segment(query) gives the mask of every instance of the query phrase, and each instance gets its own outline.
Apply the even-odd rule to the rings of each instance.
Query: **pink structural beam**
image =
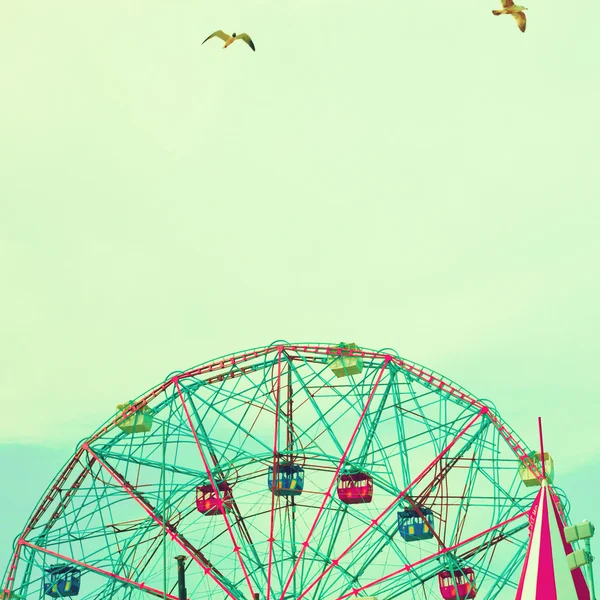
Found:
[[[146,394],[141,398],[135,401],[121,412],[107,424],[98,429],[86,442],[90,443],[95,441],[112,429],[135,414],[139,410],[146,406],[149,402],[157,397],[168,389],[174,384],[175,377],[164,382],[160,385]]]
[[[335,567],[339,567],[340,561],[351,551],[353,547],[373,529],[389,511],[396,507],[398,502],[416,485],[425,478],[427,474],[434,466],[440,462],[443,458],[466,432],[472,427],[475,422],[487,412],[487,407],[483,407],[442,451],[420,474],[416,476],[404,490],[394,498],[394,499],[362,532],[345,550],[334,559],[328,567],[324,569],[318,577],[298,596],[297,600],[301,600],[321,579]]]
[[[110,423],[99,430],[87,442],[93,441],[126,419],[170,387],[175,381],[190,377],[198,377],[209,374],[218,381],[233,376],[237,372],[241,375],[245,372],[241,364],[282,350],[287,353],[301,352],[318,356],[327,356],[336,351],[328,345],[310,344],[290,344],[286,343],[230,355],[199,366],[181,373],[168,380],[138,400]],[[441,375],[425,367],[405,359],[393,356],[391,360],[401,371],[429,386],[439,389],[458,399],[479,409],[486,405],[460,386],[446,379]],[[542,471],[530,457],[524,444],[493,412],[489,410],[488,417],[515,454],[540,481],[544,479]],[[352,349],[347,351],[349,356],[359,356],[363,358],[375,360],[385,360],[388,354],[368,350]],[[562,506],[559,510],[562,517]],[[236,371],[231,371],[235,366]]]
[[[273,459],[274,464],[273,473],[273,485],[271,491],[271,501],[270,518],[268,545],[269,543],[268,557],[267,580],[266,600],[270,600],[272,579],[273,550],[274,538],[275,510],[275,486],[278,479],[278,474],[277,470],[279,466],[278,449],[279,425],[280,392],[281,390],[281,371],[282,349],[280,346],[278,350],[277,377],[277,381],[275,393],[275,422],[274,426]]]
[[[409,565],[405,565],[401,568],[393,572],[383,576],[369,583],[357,588],[353,588],[352,591],[336,598],[335,600],[344,600],[349,597],[356,596],[361,592],[373,586],[398,576],[409,571],[414,568],[443,555],[452,552],[465,545],[472,542],[481,537],[489,533],[505,526],[516,520],[528,516],[528,511],[518,514],[494,526],[474,535],[463,541],[432,554]]]
[[[111,476],[126,492],[159,526],[163,527],[163,520],[155,514],[153,508],[142,498],[135,493],[131,485],[127,482],[113,469],[108,464],[101,460],[97,454],[89,447],[87,443],[83,443],[83,447]],[[189,543],[176,530],[173,526],[167,523],[165,526],[171,539],[178,545],[198,564],[205,574],[211,579],[231,598],[236,600],[236,596],[230,591],[225,586],[212,572],[212,566],[205,564],[199,560],[195,553],[190,551]]]
[[[80,460],[85,450],[79,449],[48,490],[41,503],[35,511],[21,534],[20,539],[24,540],[37,524],[43,515],[50,507],[56,498],[59,492],[63,492],[63,486],[74,471],[76,466],[80,464]],[[91,463],[87,466],[84,466],[82,471],[76,478],[72,485],[63,495],[61,500],[44,527],[45,532],[49,531],[69,503],[74,494],[88,474]],[[14,584],[20,555],[20,551],[22,544],[18,544],[14,552],[12,557],[3,591],[3,596],[9,598]]]
[[[229,356],[218,361],[192,369],[179,375],[180,378],[198,376],[207,372],[218,371],[248,360],[273,353],[282,348],[287,353],[297,352],[319,356],[329,356],[337,351],[329,345],[311,344],[287,344],[273,346]],[[421,365],[393,355],[390,360],[403,372],[427,385],[441,390],[458,399],[479,409],[486,405],[466,390],[435,372]],[[503,438],[508,444],[517,457],[522,461],[539,480],[543,480],[543,474],[534,461],[529,458],[527,450],[524,444],[491,410],[488,416]],[[348,356],[354,356],[374,360],[384,360],[387,354],[370,350],[354,349],[347,349]],[[234,376],[233,372],[215,377],[220,380]]]
[[[205,470],[218,502],[218,507],[224,519],[225,524],[233,545],[233,551],[236,555],[242,569],[243,574],[249,588],[251,598],[254,598],[254,592],[247,569],[243,561],[241,554],[241,548],[237,542],[224,505],[220,490],[216,484],[204,452],[201,445],[195,428],[193,425],[190,414],[181,390],[178,379],[176,379],[175,384],[189,425],[199,452]]]
[[[240,364],[281,351],[288,353],[300,352],[320,356],[327,356],[335,352],[329,345],[309,344],[290,344],[286,343],[230,355],[185,371],[167,380],[138,400],[107,425],[98,430],[87,442],[92,442],[146,405],[153,399],[168,389],[175,381],[190,377],[198,377],[209,374],[216,380],[223,380],[239,371],[239,376],[245,372]],[[479,409],[486,405],[464,389],[431,370],[418,364],[392,355],[389,359],[403,372],[427,385],[443,391],[454,397]],[[499,418],[490,411],[488,415],[494,425],[515,454],[541,482],[544,478],[541,471],[530,457],[522,441],[501,422]],[[376,360],[385,360],[388,354],[368,350],[350,349],[347,355]],[[237,371],[233,372],[232,367],[236,367]]]
[[[132,416],[139,410],[161,394],[165,392],[179,380],[188,377],[196,377],[211,373],[216,373],[224,369],[230,369],[235,366],[240,362],[241,363],[267,355],[276,351],[278,347],[267,347],[265,348],[249,351],[227,356],[199,366],[174,376],[170,378],[135,401],[117,416],[97,430],[87,441],[90,443],[98,439],[107,432]]]
[[[35,550],[55,557],[59,559],[79,566],[96,573],[122,582],[137,588],[143,591],[162,598],[166,597],[172,600],[178,600],[178,597],[147,585],[143,582],[138,582],[128,578],[94,566],[79,560],[72,558],[33,544],[21,539],[17,542],[21,545],[27,546]]]
[[[254,590],[248,574],[248,570],[242,559],[241,549],[236,540],[223,503],[223,499],[211,471],[205,454],[203,450],[187,406],[179,385],[179,379],[176,379],[175,384],[186,418],[195,441],[205,470],[218,502],[219,509],[222,515],[233,546],[233,553],[236,555],[241,567],[247,584],[250,591],[250,597],[254,599]]]
[[[544,480],[544,475],[534,460],[530,458],[526,447],[516,434],[509,429],[489,408],[485,403],[475,397],[463,388],[446,379],[442,375],[416,363],[397,357],[392,357],[392,361],[400,370],[428,386],[437,388],[455,398],[480,409],[484,407],[488,409],[487,416],[517,457],[536,477],[540,482]],[[335,351],[330,346],[306,344],[308,345],[290,345],[284,346],[285,351],[311,353],[318,355],[328,355]],[[358,356],[373,360],[385,358],[385,354],[379,352],[357,349],[348,350],[348,356]],[[558,508],[563,522],[566,522],[562,508],[559,503]]]
[[[391,359],[390,355],[386,355],[384,359],[384,363],[379,371],[373,386],[358,420],[340,460],[323,500],[305,540],[301,545],[301,549],[281,594],[280,600],[283,600],[290,585],[300,562],[314,532],[327,503],[332,497],[332,490],[337,481],[340,472],[357,435],[368,409],[372,399],[374,396],[388,364]]]

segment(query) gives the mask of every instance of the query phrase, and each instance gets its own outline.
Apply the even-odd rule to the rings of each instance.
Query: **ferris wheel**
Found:
[[[45,492],[17,540],[4,582],[4,598],[142,599],[147,597],[252,600],[343,600],[347,598],[468,599],[514,599],[528,538],[528,510],[543,478],[538,459],[501,418],[491,402],[480,399],[438,373],[398,356],[393,350],[372,351],[349,344],[293,344],[282,342],[229,355],[168,376],[164,382],[125,405],[79,447]],[[564,521],[568,505],[562,492],[551,490]],[[553,464],[546,454],[546,478],[551,484]]]

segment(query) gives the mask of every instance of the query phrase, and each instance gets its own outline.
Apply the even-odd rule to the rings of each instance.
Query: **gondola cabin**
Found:
[[[423,507],[418,508],[425,518],[424,520],[415,509],[409,508],[398,512],[398,526],[399,532],[403,539],[409,542],[431,539],[433,536],[431,530],[434,526],[433,512],[429,508]]]
[[[69,597],[78,595],[80,588],[80,584],[81,574],[79,569],[71,565],[55,565],[45,569],[44,588],[44,593],[51,598]]]
[[[146,406],[140,408],[132,415],[123,421],[118,425],[121,430],[127,434],[148,432],[151,430],[153,421],[153,414],[150,408]],[[117,405],[117,410],[123,411],[132,405],[129,403]]]
[[[342,377],[361,373],[363,366],[363,358],[360,356],[361,350],[355,343],[347,343],[349,344],[340,343],[339,345],[329,349],[329,355],[328,360],[329,366],[333,373],[338,377]]]
[[[337,494],[339,499],[346,504],[358,504],[371,502],[373,495],[373,480],[371,476],[365,473],[354,473],[350,474],[342,474],[338,481]]]
[[[476,598],[476,590],[474,578],[474,570],[468,567],[461,570],[457,570],[453,573],[449,571],[443,571],[438,574],[440,591],[441,595],[444,600],[464,600]]]
[[[196,487],[196,506],[198,511],[203,514],[209,516],[213,516],[223,514],[219,507],[219,497],[211,484]],[[233,496],[232,489],[227,482],[224,481],[217,483],[217,486],[224,510],[229,512],[233,507]]]
[[[526,487],[540,486],[541,482],[531,470],[527,464],[522,461],[519,466],[519,474]],[[551,484],[554,477],[554,465],[553,460],[549,453],[545,451],[544,456],[544,463],[547,481]],[[536,465],[539,471],[542,472],[542,467],[541,452],[531,452],[528,456]]]
[[[288,463],[269,467],[268,476],[268,489],[278,496],[296,496],[301,494],[304,486],[304,469],[301,467],[292,463]]]

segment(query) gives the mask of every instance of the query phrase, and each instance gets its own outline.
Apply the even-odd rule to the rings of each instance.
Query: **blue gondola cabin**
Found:
[[[429,509],[425,507],[419,507],[421,513],[425,518],[424,520],[415,509],[409,508],[398,512],[398,526],[399,532],[403,539],[409,542],[431,539],[433,536],[431,530],[434,526],[433,512]]]
[[[304,471],[302,467],[294,464],[280,464],[275,468],[270,465],[268,473],[268,489],[278,496],[296,496],[302,493],[304,485]]]
[[[350,474],[344,474],[339,478],[337,490],[337,494],[340,500],[346,504],[351,504],[370,503],[373,497],[373,480],[371,476],[365,473],[352,473]]]
[[[217,494],[212,484],[203,485],[196,488],[196,506],[198,511],[204,515],[211,516],[223,514],[219,507],[219,495],[225,512],[231,510],[233,506],[233,494],[232,489],[227,482],[222,481],[216,484],[220,494]]]
[[[80,584],[81,574],[79,569],[70,565],[55,565],[45,570],[44,589],[44,593],[48,596],[54,598],[77,596],[80,589]]]
[[[438,574],[440,591],[441,595],[444,600],[466,600],[476,598],[476,590],[474,578],[474,570],[468,567],[461,570],[457,570],[453,573],[449,571],[443,571]]]

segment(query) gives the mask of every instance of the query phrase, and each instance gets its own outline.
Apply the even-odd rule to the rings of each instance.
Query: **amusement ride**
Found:
[[[554,462],[548,451],[531,449],[501,417],[493,402],[478,397],[436,372],[401,357],[392,349],[368,350],[352,344],[295,344],[279,341],[268,346],[231,354],[168,376],[161,384],[117,408],[117,412],[83,442],[49,485],[17,539],[3,585],[3,599],[77,598],[88,600],[149,598],[258,600],[435,599],[529,599],[527,585],[567,586],[553,597],[586,600],[594,597],[589,540],[594,532],[592,523],[570,524],[568,498],[554,483]],[[554,541],[555,569],[543,567],[546,538]]]

